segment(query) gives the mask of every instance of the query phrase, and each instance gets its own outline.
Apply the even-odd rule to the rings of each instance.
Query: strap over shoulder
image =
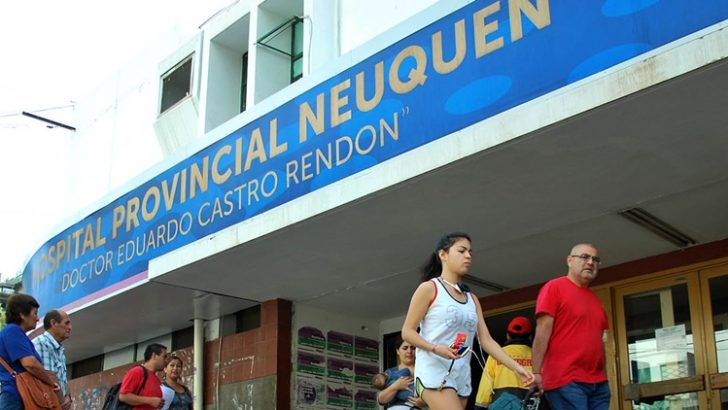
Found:
[[[17,372],[8,365],[2,357],[0,357],[0,362],[13,377],[16,377],[17,373]]]

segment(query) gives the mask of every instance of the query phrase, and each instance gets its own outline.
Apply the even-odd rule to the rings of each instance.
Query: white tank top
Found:
[[[472,347],[477,325],[476,307],[471,293],[466,293],[467,297],[466,302],[460,302],[447,292],[446,288],[439,278],[429,280],[435,285],[435,296],[426,314],[420,323],[420,335],[427,341],[434,344],[448,346],[454,343],[457,332],[466,333],[466,345]],[[421,378],[427,388],[432,388],[433,384],[439,383],[449,366],[451,362],[425,349],[416,349],[415,376]],[[469,375],[469,354],[465,358],[456,360],[453,370],[466,366]]]

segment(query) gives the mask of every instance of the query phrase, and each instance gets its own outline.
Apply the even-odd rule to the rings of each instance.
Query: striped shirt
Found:
[[[64,348],[48,331],[33,339],[33,343],[41,358],[45,369],[56,374],[58,378],[60,386],[64,396],[67,395],[67,373],[66,360]]]

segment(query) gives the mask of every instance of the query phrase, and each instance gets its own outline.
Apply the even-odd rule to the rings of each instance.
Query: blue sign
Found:
[[[155,177],[55,236],[36,252],[24,270],[24,289],[39,300],[43,311],[91,300],[148,271],[147,261],[434,140],[728,18],[728,0],[706,2],[643,0],[570,1],[522,0],[474,2],[403,39],[280,106]]]

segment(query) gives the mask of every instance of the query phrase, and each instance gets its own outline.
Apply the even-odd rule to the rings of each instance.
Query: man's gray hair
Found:
[[[45,314],[43,324],[44,329],[46,330],[51,329],[52,325],[51,321],[56,321],[57,323],[61,323],[63,319],[62,314],[61,316],[61,311],[56,309],[52,309]]]
[[[592,248],[597,249],[593,244],[589,243],[579,243],[575,245],[574,245],[571,250],[570,253],[572,255],[576,253],[577,252],[577,248],[584,246],[587,246]]]

